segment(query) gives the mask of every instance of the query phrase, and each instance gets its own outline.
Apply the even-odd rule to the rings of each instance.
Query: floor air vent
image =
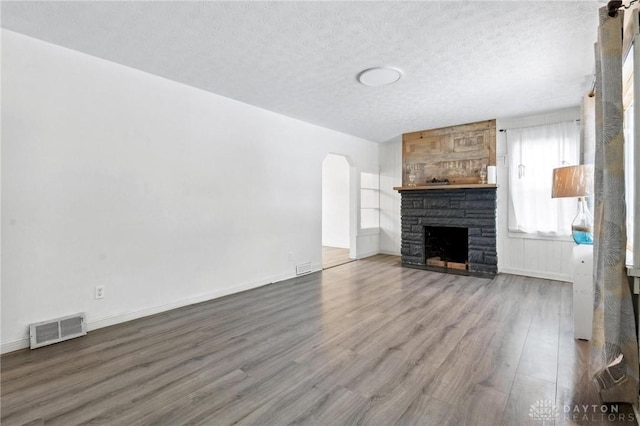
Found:
[[[312,272],[311,271],[311,264],[309,261],[308,263],[304,263],[296,266],[296,274],[299,275],[300,275]]]
[[[74,315],[58,318],[53,320],[30,324],[30,347],[33,349],[44,346],[82,336],[87,334],[86,329],[85,313],[80,313]]]

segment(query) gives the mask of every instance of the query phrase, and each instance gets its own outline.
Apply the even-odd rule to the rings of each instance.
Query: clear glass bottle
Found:
[[[487,182],[487,165],[483,163],[481,166],[480,171],[480,184],[486,184]]]
[[[577,214],[572,223],[572,235],[575,243],[579,245],[581,244],[592,245],[593,243],[593,217],[588,208],[584,197],[579,197],[579,209]]]

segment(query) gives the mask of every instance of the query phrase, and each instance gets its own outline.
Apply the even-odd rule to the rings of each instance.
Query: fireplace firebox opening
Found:
[[[457,269],[468,269],[468,228],[464,227],[457,227],[425,226],[425,256],[427,265],[441,267]]]

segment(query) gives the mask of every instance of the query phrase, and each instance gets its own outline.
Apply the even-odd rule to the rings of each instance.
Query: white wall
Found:
[[[333,154],[329,154],[323,162],[322,167],[322,244],[326,246],[345,248],[350,248],[350,242],[350,167],[345,157]]]
[[[123,66],[3,30],[2,35],[2,352],[27,346],[27,324],[84,311],[91,329],[295,276],[295,265],[310,261],[314,270],[321,269],[321,165],[328,152],[347,154],[358,168],[378,170],[378,144],[279,115]],[[95,285],[106,285],[106,298],[99,300],[92,299]]]
[[[497,132],[498,191],[497,224],[498,248],[498,268],[500,272],[568,281],[571,281],[570,261],[573,245],[572,239],[568,238],[564,241],[536,239],[510,238],[507,226],[508,198],[508,179],[506,134]],[[395,139],[380,145],[381,189],[381,226],[380,249],[381,253],[400,254],[401,236],[400,207],[400,195],[391,188],[401,186],[402,174],[402,149],[401,134]],[[498,129],[530,126],[580,118],[580,109],[576,107],[530,117],[502,119],[497,120]]]

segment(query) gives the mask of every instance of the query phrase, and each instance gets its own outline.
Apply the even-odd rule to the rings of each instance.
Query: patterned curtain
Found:
[[[625,264],[626,231],[625,220],[624,159],[622,88],[622,40],[623,12],[619,11],[616,17],[609,17],[607,6],[599,10],[600,23],[596,48],[596,124],[595,183],[594,276],[595,292],[593,334],[591,342],[591,372],[599,388],[602,401],[606,403],[621,402],[636,403],[638,399],[638,346],[632,300]]]

